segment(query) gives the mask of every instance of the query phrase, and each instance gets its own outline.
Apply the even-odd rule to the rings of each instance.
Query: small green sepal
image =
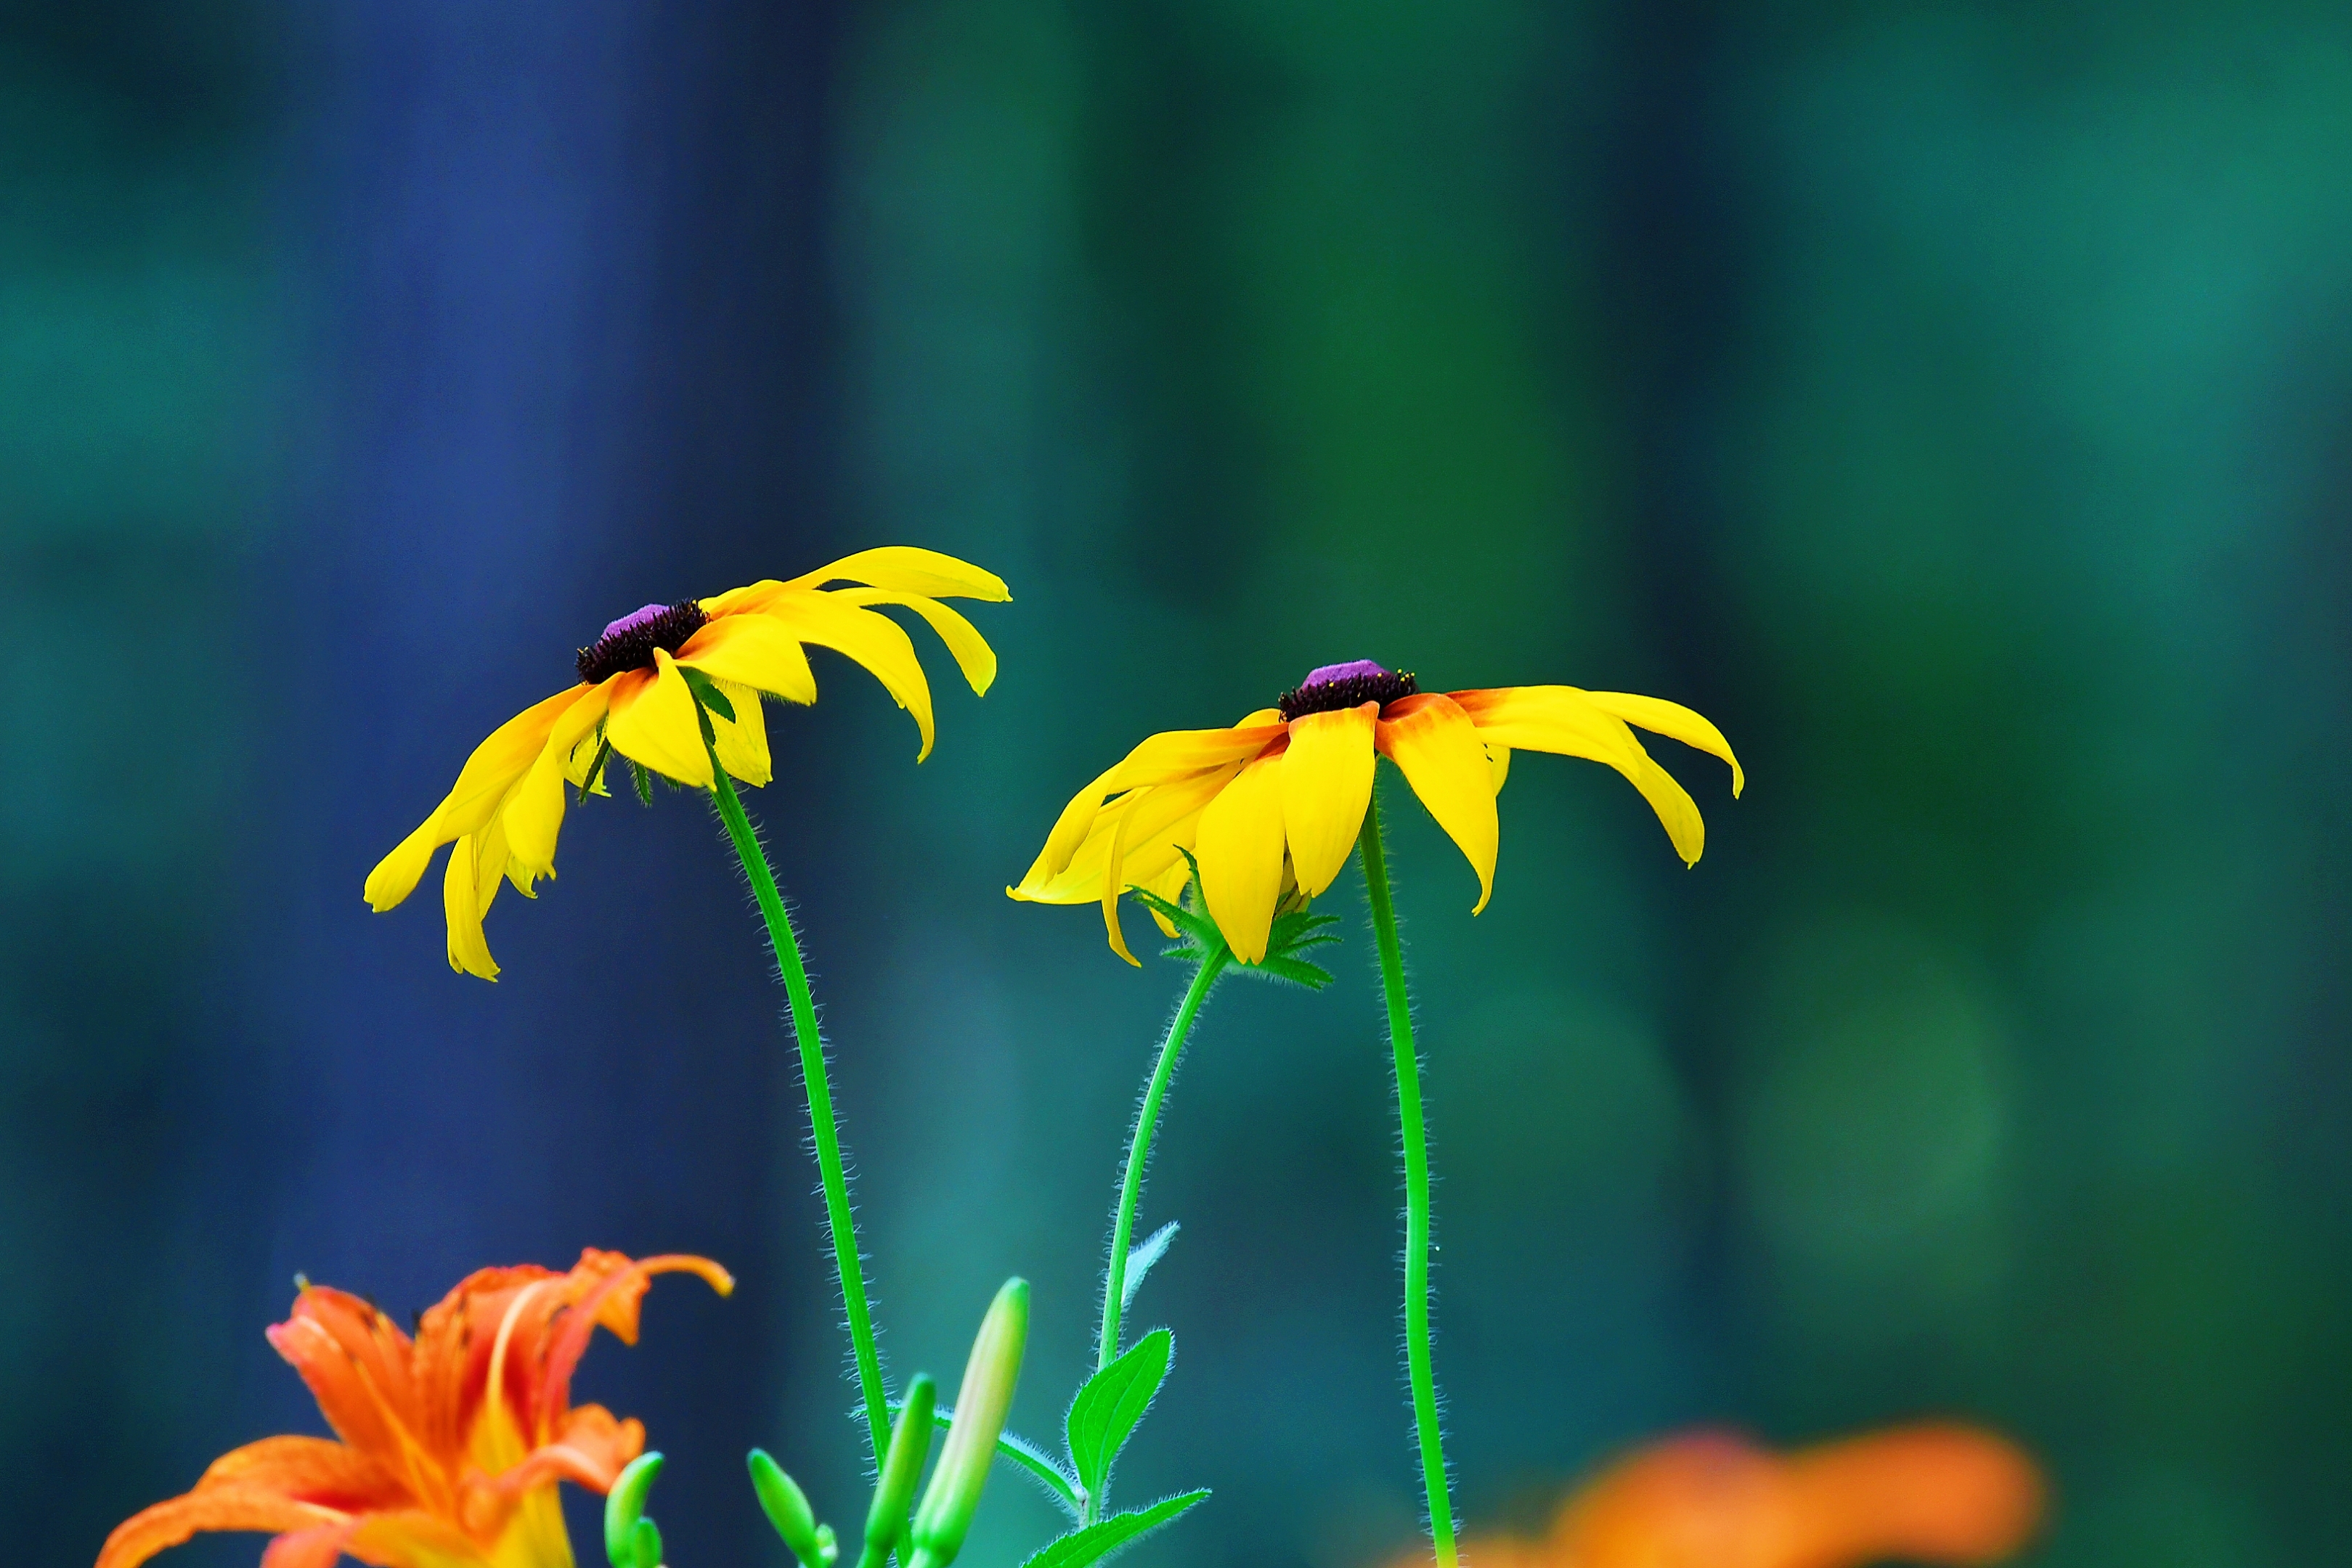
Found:
[[[678,670],[700,705],[731,724],[737,722],[736,711],[731,702],[712,679],[700,670],[679,664]]]
[[[747,1454],[747,1469],[761,1506],[785,1545],[804,1568],[827,1568],[837,1553],[829,1528],[820,1525],[802,1488],[762,1449],[755,1448]]]
[[[664,1455],[655,1450],[642,1455],[623,1469],[607,1495],[604,1511],[605,1547],[612,1568],[656,1568],[660,1552],[658,1531],[653,1537],[655,1554],[653,1562],[640,1564],[637,1526],[651,1523],[643,1517],[649,1493],[664,1465]]]

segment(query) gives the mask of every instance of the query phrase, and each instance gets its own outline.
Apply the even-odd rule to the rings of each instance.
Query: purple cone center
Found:
[[[1370,660],[1358,660],[1322,666],[1313,669],[1301,684],[1301,689],[1352,679],[1372,679],[1387,676],[1390,673],[1384,667]]]
[[[670,607],[661,603],[647,603],[638,610],[607,623],[599,640],[610,639],[645,625],[667,612]]]

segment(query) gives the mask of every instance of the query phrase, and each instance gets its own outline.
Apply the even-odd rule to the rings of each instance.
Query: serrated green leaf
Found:
[[[610,742],[604,735],[601,724],[598,732],[598,748],[591,764],[583,775],[579,789],[578,803],[583,803],[591,794],[607,794],[604,782],[604,770],[612,753]]]
[[[1118,1514],[1058,1538],[1028,1559],[1023,1568],[1082,1568],[1104,1559],[1150,1531],[1163,1526],[1210,1495],[1207,1488],[1172,1497],[1146,1509]]]
[[[1163,1381],[1172,1355],[1172,1334],[1165,1328],[1153,1331],[1087,1380],[1075,1398],[1065,1420],[1068,1448],[1080,1483],[1090,1495],[1099,1498],[1119,1452],[1148,1409]]]
[[[737,715],[732,703],[710,677],[698,669],[680,664],[677,669],[700,705],[731,724],[737,722]]]
[[[1009,1431],[1002,1431],[997,1441],[996,1458],[1011,1464],[1039,1487],[1074,1521],[1083,1518],[1087,1494],[1055,1458],[1041,1447]],[[944,1430],[951,1426],[954,1410],[943,1406],[934,1407],[934,1427]],[[902,1406],[902,1401],[889,1400],[887,1407],[894,1418]]]
[[[1145,1275],[1164,1255],[1181,1228],[1180,1222],[1172,1220],[1162,1225],[1150,1236],[1130,1249],[1124,1274],[1121,1304],[1122,1313],[1129,1307]]]
[[[1222,934],[1205,915],[1174,904],[1140,886],[1130,886],[1128,891],[1130,895],[1167,919],[1195,944],[1210,953],[1223,943]]]
[[[627,759],[631,770],[635,791],[643,805],[649,807],[653,804],[652,774],[643,764],[632,758]]]
[[[1279,982],[1297,985],[1311,990],[1318,990],[1330,984],[1333,978],[1330,973],[1309,962],[1270,954],[1256,965],[1236,965],[1237,972]]]

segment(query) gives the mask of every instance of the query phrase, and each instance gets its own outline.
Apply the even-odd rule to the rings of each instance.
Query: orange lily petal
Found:
[[[214,1461],[198,1482],[198,1489],[227,1485],[263,1488],[297,1500],[347,1512],[398,1507],[411,1500],[407,1488],[368,1453],[338,1441],[302,1436],[281,1436],[264,1439],[230,1451]]]
[[[1195,849],[1204,902],[1238,960],[1255,964],[1265,956],[1274,908],[1280,894],[1285,843],[1281,753],[1277,751],[1251,762],[1211,800],[1202,814]]]
[[[265,1331],[269,1343],[308,1385],[331,1427],[352,1448],[395,1463],[415,1443],[418,1406],[411,1364],[411,1340],[385,1314],[358,1297],[329,1288],[310,1287],[301,1291],[288,1320]]]
[[[1820,1568],[1894,1558],[1939,1563],[1991,1563],[2017,1550],[2032,1531],[2042,1511],[2044,1492],[2036,1467],[2018,1448],[1989,1433],[1955,1425],[1930,1424],[1870,1434],[1790,1455],[1783,1469],[1790,1513],[1799,1523],[1800,1544],[1791,1556],[1792,1568]]]
[[[224,1485],[193,1491],[148,1508],[116,1527],[102,1547],[94,1568],[135,1568],[161,1552],[185,1542],[199,1532],[252,1531],[279,1534],[346,1522],[336,1511],[295,1500],[262,1486]]]
[[[1376,759],[1374,736],[1377,705],[1368,702],[1356,707],[1306,715],[1289,725],[1289,745],[1281,767],[1282,812],[1297,886],[1310,897],[1321,894],[1344,867],[1360,830],[1372,793]]]
[[[713,785],[709,757],[701,739],[696,703],[670,653],[656,648],[655,670],[627,673],[614,679],[606,736],[615,750],[681,783],[707,789]]]
[[[275,1537],[264,1552],[258,1568],[334,1568],[356,1531],[360,1521],[349,1520],[335,1523],[319,1525]]]
[[[1472,913],[1481,912],[1490,897],[1499,840],[1492,764],[1469,716],[1448,695],[1423,693],[1403,697],[1383,709],[1374,733],[1377,747],[1394,761],[1431,814],[1463,851],[1480,880],[1481,893]]]

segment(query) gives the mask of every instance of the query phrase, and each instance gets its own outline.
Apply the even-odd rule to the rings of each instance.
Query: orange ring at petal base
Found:
[[[1003,602],[1011,597],[1002,579],[948,555],[902,546],[861,551],[791,581],[764,580],[708,599],[650,605],[612,622],[592,646],[577,651],[580,683],[509,719],[478,747],[443,801],[369,873],[363,896],[381,914],[409,896],[441,844],[452,844],[443,886],[451,968],[494,980],[498,974],[482,923],[503,881],[529,898],[538,878],[551,878],[568,785],[602,794],[604,748],[683,784],[709,789],[714,781],[693,683],[707,680],[734,714],[709,713],[718,762],[732,779],[764,787],[772,772],[761,702],[763,695],[806,706],[818,695],[804,644],[835,649],[869,670],[919,725],[921,761],[935,736],[929,683],[906,631],[873,607],[890,604],[913,612],[940,635],[975,693],[985,694],[997,671],[995,653],[962,614],[938,601],[948,596]]]
[[[1320,894],[1343,869],[1370,805],[1378,757],[1388,757],[1470,862],[1481,884],[1475,915],[1491,896],[1499,835],[1496,801],[1515,749],[1548,751],[1601,761],[1619,770],[1648,800],[1685,862],[1696,864],[1704,848],[1705,823],[1689,794],[1648,755],[1629,727],[1637,726],[1710,753],[1731,766],[1735,798],[1745,778],[1721,731],[1695,711],[1658,698],[1558,685],[1421,692],[1413,676],[1359,661],[1318,668],[1275,707],[1255,711],[1229,728],[1167,732],[1149,737],[1072,799],[1012,897],[1031,903],[1101,904],[1112,949],[1134,964],[1118,921],[1118,897],[1135,886],[1173,902],[1191,878],[1187,852],[1198,862],[1202,899],[1236,958],[1246,964],[1265,958],[1273,915],[1289,886],[1309,898]]]

